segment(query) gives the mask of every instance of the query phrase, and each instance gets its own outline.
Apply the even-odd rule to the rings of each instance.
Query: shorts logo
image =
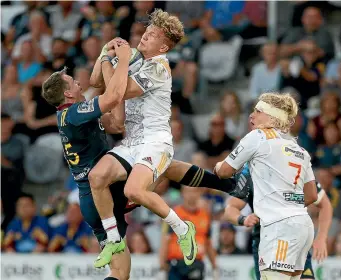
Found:
[[[244,148],[242,145],[238,145],[229,155],[229,157],[233,159],[234,161],[238,155],[239,154],[241,153]]]
[[[288,241],[280,240],[278,240],[278,244],[276,254],[276,264],[279,260],[281,262],[285,262],[287,254],[288,248]]]
[[[89,100],[91,101],[85,101],[80,103],[77,108],[77,112],[80,113],[89,113],[94,111],[94,99]]]
[[[259,266],[265,266],[266,265],[262,257],[261,259],[260,257],[259,262]]]
[[[282,269],[280,268],[284,269],[282,268],[286,269],[293,270],[295,269],[295,265],[291,265],[286,263],[283,263],[272,261],[271,265],[271,269]]]
[[[152,158],[150,157],[145,157],[141,159],[147,162],[151,165],[154,164],[152,162]]]
[[[135,78],[136,80],[144,90],[148,90],[149,89],[153,86],[154,86],[153,82],[143,73],[141,72],[137,74],[136,73]]]

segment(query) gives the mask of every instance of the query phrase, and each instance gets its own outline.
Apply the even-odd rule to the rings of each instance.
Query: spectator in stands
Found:
[[[83,17],[81,13],[75,9],[74,1],[58,1],[58,3],[54,8],[53,12],[51,14],[51,25],[53,33],[52,33],[54,38],[61,38],[66,41],[70,43],[71,46],[76,46],[79,42],[81,38],[81,32],[80,23]]]
[[[33,196],[29,194],[22,193],[17,201],[16,208],[17,217],[9,224],[5,235],[4,246],[5,252],[32,253],[41,253],[46,251],[49,239],[49,230],[47,221],[44,217],[36,216],[36,205]]]
[[[103,47],[103,46],[114,38],[117,37],[117,33],[116,26],[110,21],[106,21],[108,22],[104,22],[101,27],[101,47]]]
[[[341,150],[340,140],[341,140],[339,128],[335,123],[331,122],[326,125],[323,130],[324,137],[325,141],[325,145],[321,145],[316,149],[315,155],[314,166],[320,168],[330,168],[340,164]]]
[[[5,46],[5,35],[1,30],[1,80],[3,77],[4,69],[7,64],[8,60],[8,54],[7,50]]]
[[[8,64],[5,69],[4,79],[2,80],[1,89],[2,112],[3,112],[11,116],[12,119],[16,122],[23,122],[24,120],[23,112],[24,112],[20,94],[22,86],[18,82],[18,75],[16,66],[12,64]]]
[[[98,91],[98,90],[90,86],[90,79],[91,71],[88,69],[84,67],[82,68],[77,68],[75,71],[75,79],[79,82],[82,89],[82,93],[86,100],[90,100],[91,99],[95,96]]]
[[[306,40],[304,45],[301,49],[301,57],[290,60],[285,60],[280,61],[283,78],[282,83],[282,87],[286,87],[289,86],[295,88],[300,94],[301,108],[305,109],[307,107],[307,103],[310,97],[319,95],[320,91],[320,83],[324,74],[325,68],[325,64],[322,58],[319,57],[318,52],[318,48],[314,41],[310,40]]]
[[[155,3],[154,1],[134,1],[133,4],[134,10],[135,8],[134,22],[144,22],[144,23],[148,22],[149,17],[148,15],[153,11]]]
[[[336,90],[340,93],[341,93],[341,61],[339,60],[334,60],[328,63],[325,78],[324,83],[325,87],[329,88],[333,88]]]
[[[152,253],[151,247],[147,238],[143,230],[141,229],[132,233],[132,234],[128,243],[130,252],[134,254],[147,254]]]
[[[86,252],[89,250],[90,238],[92,235],[92,231],[88,224],[84,221],[81,213],[79,204],[75,203],[71,203],[68,207],[66,214],[66,222],[57,228],[53,230],[53,235],[51,239],[50,243],[48,247],[48,252],[78,253]]]
[[[308,123],[309,121],[302,111],[298,111],[300,112],[296,116],[294,124],[290,127],[290,132],[292,136],[297,137],[297,140],[300,146],[301,146],[305,149],[310,153],[314,153],[316,148],[316,144],[314,142],[309,136],[307,132]]]
[[[64,39],[60,37],[57,37],[53,39],[51,56],[49,60],[44,64],[44,68],[49,70],[53,72],[60,71],[66,67],[67,67],[67,74],[73,76],[75,65],[72,58],[67,56],[68,48],[68,43]]]
[[[314,41],[318,47],[316,50],[317,57],[321,57],[325,56],[327,60],[334,57],[334,43],[332,38],[329,32],[323,25],[323,18],[320,9],[316,7],[307,7],[304,11],[302,18],[303,27],[297,27],[289,31],[287,35],[283,40],[280,47],[280,53],[282,57],[286,57],[294,55],[299,54],[306,48],[307,40],[314,40]]]
[[[23,90],[23,96],[26,98],[23,98],[25,122],[26,126],[30,129],[25,133],[31,138],[31,142],[35,142],[36,139],[40,136],[49,133],[57,133],[58,131],[57,125],[56,110],[54,106],[48,104],[45,100],[41,95],[41,81],[45,80],[52,73],[49,71],[45,71],[39,78],[41,80],[36,79],[35,83],[32,85],[25,86]]]
[[[205,2],[203,1],[167,1],[165,10],[169,13],[178,16],[181,21],[181,23],[182,21],[187,32],[186,33],[190,32],[199,27],[200,18],[201,19],[205,12],[204,8]],[[188,9],[188,8],[190,4],[191,9]]]
[[[278,61],[278,45],[275,43],[268,43],[262,46],[261,54],[263,59],[264,60],[254,65],[251,71],[250,94],[253,99],[257,99],[261,93],[269,91],[277,91],[280,86],[280,69]]]
[[[209,134],[209,139],[199,144],[199,150],[206,154],[207,158],[207,166],[212,170],[217,162],[223,160],[229,153],[232,149],[234,145],[234,140],[227,136],[225,132],[225,119],[219,113],[211,118]]]
[[[219,246],[217,252],[220,255],[238,255],[246,253],[236,247],[235,242],[235,240],[236,230],[232,224],[223,222],[225,223],[222,223],[220,229]]]
[[[220,104],[221,106],[220,111],[221,115],[225,118],[225,131],[228,136],[235,140],[241,139],[247,132],[248,120],[248,116],[243,113],[241,102],[237,94],[232,91],[226,90],[223,96]]]
[[[18,64],[17,68],[18,74],[18,79],[19,83],[24,84],[30,82],[41,72],[42,68],[42,63],[39,62],[39,58],[35,56],[35,52],[34,45],[33,41],[29,40],[25,41],[21,44],[21,53],[19,58],[18,59]]]
[[[86,39],[82,44],[82,48],[84,53],[84,55],[83,55],[77,59],[76,65],[79,67],[87,67],[91,72],[101,51],[101,42],[99,38],[100,37],[92,36]]]
[[[2,229],[6,229],[8,225],[15,215],[15,204],[20,194],[24,178],[23,163],[25,146],[17,135],[13,135],[12,132],[15,124],[12,118],[8,115],[2,112],[1,115],[1,185],[2,187],[1,194],[3,213],[4,219],[1,224]]]
[[[131,29],[130,38],[129,42],[131,47],[134,48],[136,48],[138,45],[144,33],[146,28],[144,23],[138,22],[134,22]]]
[[[183,131],[184,127],[182,121],[179,119],[172,119],[171,122],[171,126],[173,138],[174,152],[174,159],[187,162],[190,162],[192,154],[196,151],[196,145],[194,141],[193,140],[184,138]]]
[[[124,18],[128,16],[129,12],[129,8],[125,6],[122,6],[116,10],[114,6],[112,1],[95,1],[95,8],[90,6],[84,7],[82,10],[83,14],[87,20],[83,28],[87,30],[87,36],[101,36],[101,28],[103,23],[107,22],[111,22],[120,32],[118,33],[122,36],[121,31],[125,26],[121,26],[121,22]]]
[[[31,14],[39,9],[40,13],[41,11],[48,22],[49,15],[44,10],[37,7],[39,3],[37,2],[39,1],[24,1],[24,3],[27,7],[27,9],[23,12],[15,16],[11,21],[9,29],[6,34],[5,40],[5,44],[9,50],[12,50],[15,42],[19,37],[28,33],[29,33],[29,23]]]
[[[214,271],[217,267],[216,260],[216,252],[212,246],[210,233],[211,223],[210,213],[206,209],[202,208],[200,203],[203,189],[194,189],[183,185],[181,192],[183,200],[182,204],[175,207],[174,210],[180,218],[184,219],[185,218],[193,222],[196,228],[196,238],[198,245],[198,251],[196,259],[191,266],[186,266],[184,262],[182,253],[177,245],[178,238],[171,230],[169,226],[164,223],[163,226],[160,253],[160,268],[163,270],[168,271],[168,279],[186,279],[186,276],[193,274],[197,275],[196,279],[203,279],[205,269],[203,260],[206,255],[209,259]]]
[[[341,190],[338,190],[333,184],[335,178],[329,169],[318,169],[315,173],[317,179],[320,183],[323,189],[326,193],[330,200],[331,204],[333,208],[333,216],[332,223],[330,229],[328,233],[328,238],[327,242],[328,246],[328,252],[333,254],[335,247],[335,241],[340,229],[341,211]]]
[[[309,122],[308,129],[308,133],[310,137],[314,140],[317,145],[325,144],[326,140],[324,137],[324,129],[327,125],[327,124],[331,122],[337,124],[338,127],[341,128],[341,115],[339,111],[340,107],[340,98],[337,92],[325,92],[322,97],[320,104],[320,108],[321,112],[320,115],[314,118]]]
[[[19,58],[23,42],[31,40],[33,48],[33,52],[38,62],[45,62],[49,57],[51,53],[52,42],[52,38],[49,34],[46,19],[43,13],[39,11],[34,11],[30,14],[29,23],[29,30],[30,32],[26,34],[19,37],[15,44],[12,54],[12,59],[16,60]]]

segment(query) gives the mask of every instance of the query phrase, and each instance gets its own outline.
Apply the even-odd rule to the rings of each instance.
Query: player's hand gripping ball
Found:
[[[141,67],[143,63],[144,58],[142,54],[135,48],[131,48],[132,53],[129,64],[128,72],[128,76],[130,76],[136,73]],[[111,61],[112,65],[115,70],[117,66],[119,61],[119,59],[116,55]]]

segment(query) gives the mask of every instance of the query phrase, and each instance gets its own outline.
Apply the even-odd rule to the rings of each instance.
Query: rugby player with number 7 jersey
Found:
[[[261,229],[259,249],[259,269],[263,280],[297,280],[301,278],[308,252],[312,245],[314,236],[314,226],[305,206],[317,201],[317,195],[315,179],[311,165],[311,159],[307,151],[298,145],[296,139],[289,134],[290,128],[293,124],[298,111],[298,106],[295,100],[288,94],[265,93],[261,95],[250,118],[250,123],[252,131],[243,138],[238,145],[224,161],[217,163],[214,171],[221,178],[229,178],[248,162],[254,187],[254,196],[253,200],[254,212],[260,218]],[[296,201],[304,199],[304,204]]]
[[[223,219],[227,219],[231,223],[238,226],[244,226],[252,228],[252,250],[255,267],[255,272],[257,280],[261,280],[259,269],[259,261],[258,252],[260,240],[260,229],[259,218],[253,213],[247,216],[241,215],[241,211],[248,203],[253,211],[253,206],[254,190],[248,164],[245,164],[242,170],[236,173],[234,177],[235,177],[237,183],[241,189],[248,189],[244,192],[245,196],[241,195],[238,198],[232,197],[228,200]],[[301,276],[301,279],[308,279],[313,280],[315,278],[311,260],[312,258],[320,262],[328,256],[327,247],[327,238],[332,219],[333,211],[330,201],[325,192],[321,187],[319,183],[316,183],[317,187],[318,199],[313,203],[319,210],[319,228],[313,244],[313,257],[309,251],[305,265],[304,270]],[[304,198],[301,194],[295,203],[304,204]],[[282,249],[278,247],[277,250]],[[285,255],[283,250],[283,256]]]

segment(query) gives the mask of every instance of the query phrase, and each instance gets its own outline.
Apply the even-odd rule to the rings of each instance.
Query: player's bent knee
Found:
[[[268,270],[264,270],[260,272],[261,274],[261,280],[291,280],[291,275],[287,275],[282,273],[278,271]]]
[[[88,176],[91,188],[92,189],[99,189],[107,187],[109,184],[106,176],[108,175],[106,171],[105,173],[105,170],[101,170],[99,168],[91,170]]]
[[[140,202],[141,194],[141,192],[142,190],[138,188],[130,187],[126,185],[124,189],[124,194],[129,200],[133,202],[138,203]]]

